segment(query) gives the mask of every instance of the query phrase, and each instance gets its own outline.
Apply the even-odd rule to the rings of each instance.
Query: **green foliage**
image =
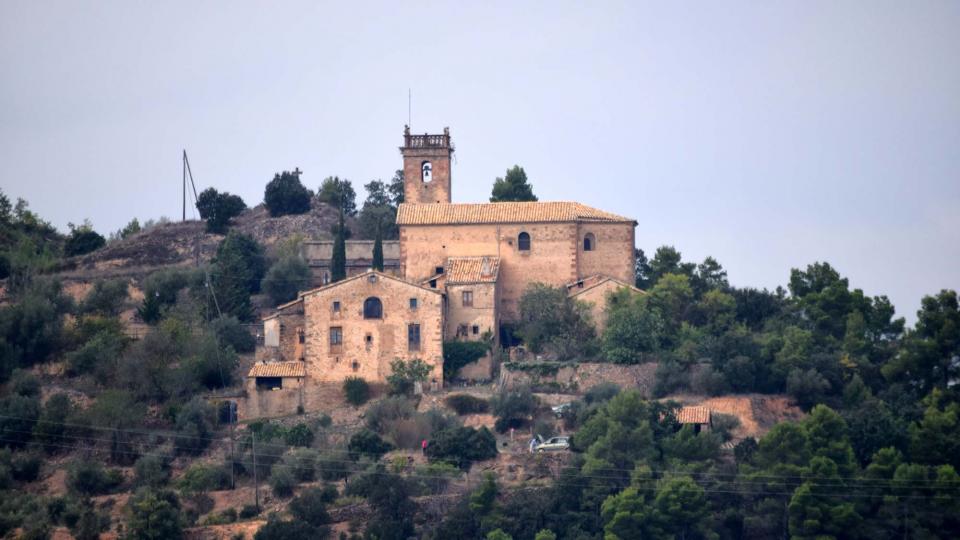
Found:
[[[102,495],[110,492],[119,486],[123,480],[122,473],[116,469],[105,469],[98,461],[87,459],[79,459],[72,462],[67,469],[66,483],[68,488],[75,493],[86,496]]]
[[[173,492],[148,488],[140,488],[129,500],[127,506],[128,519],[125,540],[176,540],[182,538],[183,518],[181,514],[179,501]]]
[[[374,512],[374,518],[369,523],[366,530],[366,535],[371,538],[376,538],[380,540],[404,540],[414,535],[413,517],[417,509],[416,505],[410,498],[410,489],[405,479],[399,476],[388,474],[380,476],[367,499]]]
[[[507,170],[505,177],[497,177],[494,183],[490,202],[525,201],[538,201],[537,197],[534,195],[531,184],[528,183],[527,175],[522,167],[517,165]]]
[[[415,359],[407,361],[398,358],[390,362],[391,374],[387,376],[387,381],[389,385],[391,395],[408,395],[412,394],[416,383],[425,381],[432,370],[429,365],[419,359]]]
[[[952,465],[956,468],[960,468],[960,404],[956,401],[948,401],[940,390],[934,390],[924,401],[925,408],[922,419],[917,423],[910,426],[910,453],[916,461],[926,464],[947,463]]]
[[[383,272],[384,270],[383,248],[382,241],[382,233],[380,228],[378,226],[376,233],[372,256],[372,262],[371,266],[373,270]]]
[[[388,193],[394,189],[392,185],[388,187],[384,182],[377,180],[364,185],[368,194],[359,216],[360,233],[365,238],[373,238],[378,235],[384,238],[393,239],[398,238],[399,230],[396,224],[397,203],[392,193]],[[402,200],[402,180],[401,178],[399,194]]]
[[[346,278],[346,253],[345,249],[346,233],[346,228],[344,222],[344,212],[341,210],[338,217],[338,224],[335,235],[331,263],[331,282],[337,282]]]
[[[532,283],[524,291],[519,302],[520,312],[519,334],[529,349],[534,353],[549,352],[562,361],[591,355],[595,350],[595,329],[586,305],[568,296],[566,289],[562,287],[555,287],[539,283]]]
[[[220,345],[223,348],[229,347],[238,353],[250,353],[254,352],[256,345],[256,338],[252,335],[248,329],[244,327],[236,317],[223,317],[213,321],[211,326],[216,335]]]
[[[466,365],[475,362],[487,354],[490,349],[489,344],[483,341],[443,341],[444,377],[449,380],[455,379],[460,369]]]
[[[63,294],[59,281],[35,280],[21,295],[18,302],[8,305],[0,306],[0,381],[5,380],[15,367],[25,367],[45,361],[60,350],[63,344],[63,315],[73,307],[70,299]]]
[[[71,446],[66,424],[75,411],[75,406],[67,394],[57,393],[50,396],[44,405],[38,420],[33,429],[33,436],[36,441],[41,444],[48,453],[53,453],[62,451],[67,447]]]
[[[287,452],[282,459],[282,466],[292,474],[298,481],[305,482],[309,482],[314,480],[316,472],[316,466],[319,455],[317,451],[307,448],[296,448]]]
[[[211,187],[200,193],[196,205],[201,219],[206,220],[206,227],[208,232],[221,234],[225,232],[229,224],[230,219],[239,215],[246,209],[246,205],[240,197],[226,192],[221,193]]]
[[[128,284],[126,280],[116,279],[112,280],[97,280],[78,308],[81,313],[91,313],[109,317],[116,317],[122,311],[124,303],[128,296]]]
[[[64,244],[64,254],[69,257],[83,255],[94,251],[101,248],[106,245],[106,239],[101,235],[92,229],[87,223],[79,227],[71,226],[71,232]]]
[[[883,373],[888,379],[903,380],[918,385],[926,392],[936,388],[943,390],[960,377],[960,364],[957,360],[960,355],[960,304],[956,290],[942,290],[935,296],[925,296],[922,300],[915,329],[906,334],[901,352],[882,367]]]
[[[212,491],[226,489],[230,487],[230,473],[221,465],[197,462],[193,462],[187,469],[177,483],[178,487],[185,493],[190,494],[200,494]]]
[[[538,407],[538,401],[531,391],[529,387],[520,387],[512,389],[503,389],[492,397],[490,402],[493,413],[497,418],[495,427],[498,431],[503,432],[512,427],[521,427],[527,423]]]
[[[370,388],[368,383],[362,378],[352,376],[345,379],[342,387],[346,401],[353,406],[358,407],[368,401],[370,397]]]
[[[585,392],[584,396],[584,400],[587,404],[602,403],[608,401],[620,393],[621,389],[620,386],[615,383],[607,381],[608,382],[602,382],[592,387]]]
[[[216,422],[216,413],[214,407],[200,397],[196,397],[182,407],[177,415],[175,426],[176,432],[174,439],[175,448],[178,453],[197,456],[202,453],[209,445]]]
[[[310,268],[300,256],[288,256],[280,259],[273,264],[267,272],[262,284],[262,288],[274,304],[280,304],[288,302],[296,298],[299,291],[309,288],[311,276]]]
[[[458,415],[486,413],[490,408],[490,404],[488,400],[468,394],[451,394],[445,398],[444,403],[449,407],[456,411]]]
[[[284,171],[281,173],[277,173],[265,188],[264,202],[269,212],[272,217],[294,214],[302,214],[310,211],[311,192],[299,181],[299,171],[292,172]]]
[[[383,440],[377,433],[367,429],[362,429],[350,437],[347,448],[353,460],[357,460],[362,457],[368,457],[374,460],[378,460],[382,455],[394,448],[389,442]]]
[[[134,485],[138,487],[143,487],[160,488],[165,486],[169,481],[171,474],[169,458],[161,455],[153,454],[146,454],[138,459],[134,466]]]
[[[40,416],[41,408],[39,400],[37,396],[29,397],[16,394],[12,394],[0,399],[0,447],[20,448],[28,444],[31,439],[31,434]]]
[[[326,530],[320,530],[306,522],[298,520],[286,521],[281,521],[277,519],[271,519],[258,530],[254,536],[254,540],[300,540],[309,538],[311,539],[315,538],[320,539],[327,536]]]
[[[284,435],[284,440],[287,445],[295,447],[309,447],[313,442],[315,435],[312,429],[307,425],[303,423],[298,423],[287,430]]]
[[[649,306],[645,296],[630,295],[628,290],[609,297],[606,308],[607,322],[602,339],[602,353],[608,361],[621,364],[635,364],[647,361],[648,355],[658,350],[665,330],[660,313]]]
[[[270,486],[275,496],[283,498],[291,497],[292,493],[297,484],[297,481],[291,471],[286,468],[283,464],[278,463],[273,466],[270,477]]]
[[[176,303],[178,293],[188,285],[189,279],[188,272],[180,269],[163,269],[152,273],[144,279],[142,286],[144,293],[144,300],[138,312],[142,320],[149,324],[156,324],[169,308]]]
[[[495,458],[497,453],[495,436],[483,426],[479,430],[468,427],[457,427],[438,431],[433,434],[427,445],[426,454],[433,461],[441,461],[450,463],[466,471],[474,461],[482,461]]]
[[[497,528],[486,535],[486,540],[513,540],[513,537],[505,532],[501,529]]]
[[[333,176],[324,179],[317,193],[317,199],[321,202],[343,211],[344,215],[355,216],[357,212],[356,207],[356,193],[350,181],[346,179],[341,180],[339,177]]]
[[[337,491],[335,487],[331,485],[321,487],[313,487],[305,489],[300,495],[292,500],[288,507],[291,514],[297,519],[307,523],[315,527],[320,527],[330,523],[330,517],[326,510],[326,506],[333,502],[336,499]]]
[[[830,388],[830,383],[814,369],[812,368],[805,371],[799,369],[795,369],[790,372],[787,378],[786,390],[797,402],[802,408],[807,409],[813,407],[813,405],[822,401],[826,393]]]
[[[689,373],[687,369],[679,363],[672,359],[666,359],[658,364],[655,372],[655,376],[653,394],[658,397],[665,396],[689,387]]]

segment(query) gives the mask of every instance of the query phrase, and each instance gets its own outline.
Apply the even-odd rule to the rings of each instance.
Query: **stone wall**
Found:
[[[606,305],[607,295],[624,288],[621,283],[611,280],[605,280],[599,284],[588,288],[578,293],[574,287],[570,289],[571,295],[577,300],[583,302],[589,306],[591,316],[596,327],[598,336],[601,336],[606,326]],[[634,291],[636,289],[628,289]]]
[[[291,415],[296,414],[299,406],[304,404],[304,380],[297,378],[289,377],[283,378],[283,389],[256,389],[256,378],[248,377],[245,383],[246,399],[238,399],[238,416],[240,420]]]
[[[581,394],[592,387],[604,382],[612,382],[624,389],[637,388],[647,397],[651,397],[657,363],[653,362],[636,365],[622,365],[606,363],[512,362],[501,365],[500,382],[508,388],[520,386],[530,386],[539,391],[550,391],[564,393]]]
[[[633,255],[633,227],[632,223],[616,224],[561,223],[448,225],[406,225],[401,227],[401,270],[409,280],[422,280],[434,275],[436,267],[443,266],[449,256],[499,256],[501,260],[499,273],[500,317],[504,320],[516,320],[519,315],[518,301],[526,287],[534,281],[561,286],[600,271],[629,283],[633,281],[634,264]],[[593,232],[597,239],[597,250],[587,253],[581,262],[582,246],[581,230]],[[521,232],[527,232],[531,238],[530,251],[519,251],[516,239]]]
[[[341,381],[350,376],[359,376],[371,382],[383,382],[391,372],[390,363],[397,358],[405,360],[421,359],[433,368],[430,378],[442,382],[443,298],[437,291],[419,287],[379,273],[370,272],[365,274],[316,291],[304,296],[306,356],[308,377],[316,381]],[[363,312],[364,300],[374,297],[379,298],[382,304],[382,319],[365,319]],[[408,350],[408,324],[420,324],[420,351]],[[331,330],[335,326],[342,331],[342,346],[331,347],[330,340]],[[410,298],[417,298],[417,309],[410,309]],[[334,310],[334,302],[339,302],[339,311]]]
[[[474,284],[448,284],[446,288],[447,293],[446,340],[463,340],[476,341],[481,340],[485,332],[491,332],[496,338],[498,334],[498,322],[496,316],[497,294],[497,283],[478,283]],[[464,306],[463,301],[463,292],[472,292],[472,306]],[[458,331],[462,325],[466,327],[466,334],[461,336]],[[472,332],[475,326],[478,333]]]

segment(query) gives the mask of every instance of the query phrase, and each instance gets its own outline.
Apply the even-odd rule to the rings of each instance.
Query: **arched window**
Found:
[[[596,243],[595,237],[593,233],[588,233],[584,236],[583,243],[583,251],[591,251],[595,249]]]
[[[521,251],[530,251],[530,235],[526,232],[521,232],[518,236],[518,249]]]
[[[383,310],[382,307],[382,303],[380,299],[376,297],[371,297],[364,300],[363,311],[364,319],[381,319]]]
[[[430,182],[432,179],[432,165],[430,161],[423,161],[421,165],[421,178],[423,182]]]

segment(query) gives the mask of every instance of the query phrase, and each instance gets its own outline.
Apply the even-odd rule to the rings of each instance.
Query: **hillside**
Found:
[[[58,275],[68,280],[87,280],[122,277],[138,279],[161,267],[193,265],[198,261],[208,261],[214,254],[224,235],[206,233],[204,221],[189,220],[184,222],[168,222],[110,243],[104,247],[86,255],[65,259],[60,265]],[[331,227],[337,222],[338,213],[335,208],[313,199],[311,210],[307,214],[271,217],[263,204],[248,209],[232,221],[231,229],[251,236],[268,250],[278,243],[298,235],[305,239],[332,240]],[[357,230],[355,218],[348,217],[345,224],[352,230]]]

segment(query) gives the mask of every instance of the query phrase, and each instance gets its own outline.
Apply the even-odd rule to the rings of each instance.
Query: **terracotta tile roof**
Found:
[[[683,406],[676,412],[677,421],[682,424],[709,424],[711,412],[708,408],[701,406]]]
[[[500,261],[499,257],[491,256],[478,256],[474,257],[452,257],[447,259],[444,271],[446,282],[451,284],[462,283],[492,283],[497,281]]]
[[[405,202],[398,207],[397,225],[473,224],[496,223],[571,222],[578,221],[597,222],[635,222],[632,219],[599,210],[577,202],[502,202],[498,203],[415,204]]]
[[[266,363],[258,362],[252,366],[247,376],[251,377],[306,377],[306,371],[304,363],[300,362],[272,362]]]

